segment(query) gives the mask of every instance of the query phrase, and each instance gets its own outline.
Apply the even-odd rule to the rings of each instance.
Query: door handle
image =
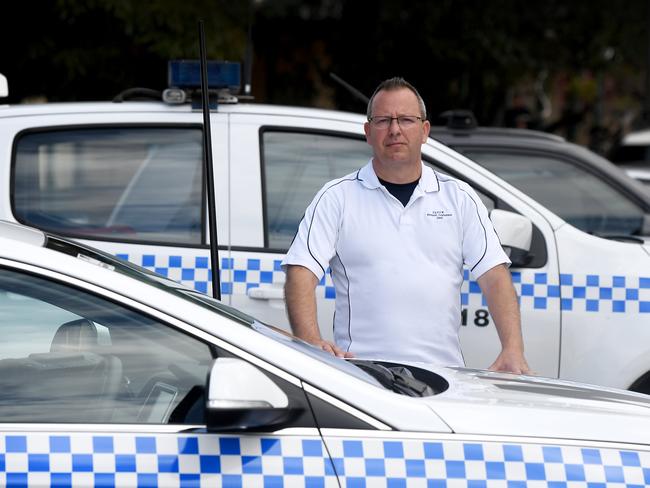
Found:
[[[261,288],[260,286],[255,288],[250,288],[247,292],[248,297],[253,299],[264,300],[284,300],[284,292],[283,288],[269,287]]]

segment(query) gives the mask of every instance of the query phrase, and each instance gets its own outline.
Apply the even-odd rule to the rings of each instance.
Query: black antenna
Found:
[[[249,5],[249,9],[248,28],[244,64],[244,88],[243,92],[244,96],[251,96],[252,88],[252,74],[253,52],[252,32],[253,14],[253,0],[250,0]]]
[[[338,76],[334,73],[330,72],[330,77],[342,86],[352,94],[356,98],[363,102],[367,105],[369,102],[369,98],[359,90]]]
[[[204,159],[207,176],[208,213],[209,227],[210,253],[212,276],[212,297],[221,300],[220,271],[218,252],[218,246],[216,208],[216,202],[214,186],[214,179],[213,162],[211,145],[210,114],[207,69],[207,61],[205,47],[205,39],[203,21],[199,20],[200,57],[201,87],[201,92],[203,119],[203,137]]]

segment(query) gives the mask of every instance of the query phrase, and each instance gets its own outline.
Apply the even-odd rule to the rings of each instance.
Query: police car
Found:
[[[646,395],[550,379],[419,364],[397,364],[379,360],[345,360],[334,357],[199,292],[84,245],[14,223],[0,222],[0,293],[3,339],[0,345],[0,486],[261,486],[269,487],[400,486],[648,486],[650,482],[650,400]]]
[[[170,103],[185,98],[174,89],[161,101],[127,101],[123,95],[111,103],[71,103],[0,107],[0,187],[0,217],[80,240],[203,292],[210,292],[209,236],[205,200],[206,177],[202,161],[202,114],[189,103]],[[432,138],[423,147],[423,161],[438,171],[466,180],[480,195],[513,262],[511,271],[520,302],[527,359],[533,370],[541,375],[650,392],[650,248],[647,243],[650,203],[627,196],[605,180],[594,188],[592,180],[571,174],[581,218],[569,221],[480,165]],[[324,183],[365,165],[371,153],[363,132],[364,116],[334,111],[240,103],[228,91],[211,114],[222,301],[271,323],[287,327],[283,295],[284,273],[279,266],[308,203]],[[475,278],[466,269],[460,299],[462,307],[461,342],[467,367],[485,368],[495,359],[501,345]],[[319,320],[324,337],[331,337],[334,290],[328,273],[317,289]],[[556,182],[545,169],[535,181],[551,190]],[[222,80],[223,91],[239,83],[234,80]],[[573,191],[563,187],[555,192],[558,199]],[[589,224],[590,234],[580,227],[581,222]]]

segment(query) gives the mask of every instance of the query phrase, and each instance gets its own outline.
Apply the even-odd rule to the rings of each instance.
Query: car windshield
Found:
[[[462,152],[540,203],[572,225],[585,232],[603,237],[644,235],[644,210],[637,204],[600,177],[575,164],[545,154],[527,153],[509,153],[478,149],[466,149]]]
[[[56,250],[102,267],[107,268],[165,290],[217,313],[225,315],[258,332],[295,350],[375,386],[409,396],[430,396],[447,388],[439,388],[440,383],[446,384],[442,378],[430,372],[423,373],[420,369],[394,365],[375,361],[349,361],[333,356],[279,328],[259,322],[254,318],[209,296],[129,262],[99,250],[52,235],[47,235],[46,247]],[[417,376],[424,374],[423,379],[418,379],[413,373],[417,369]]]

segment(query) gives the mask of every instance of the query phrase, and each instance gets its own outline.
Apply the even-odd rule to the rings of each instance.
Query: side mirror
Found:
[[[5,76],[0,73],[0,98],[2,98],[7,97],[9,93],[8,90],[8,84],[7,79]]]
[[[212,367],[208,380],[206,415],[207,427],[209,431],[223,431],[257,429],[276,427],[292,418],[298,412],[290,407],[288,396],[267,376],[260,370],[246,361],[234,358],[217,358]]]
[[[533,226],[531,221],[526,217],[513,212],[497,209],[490,211],[490,218],[503,247],[515,267],[520,266],[524,266],[530,263],[533,257],[530,252],[533,233]]]

